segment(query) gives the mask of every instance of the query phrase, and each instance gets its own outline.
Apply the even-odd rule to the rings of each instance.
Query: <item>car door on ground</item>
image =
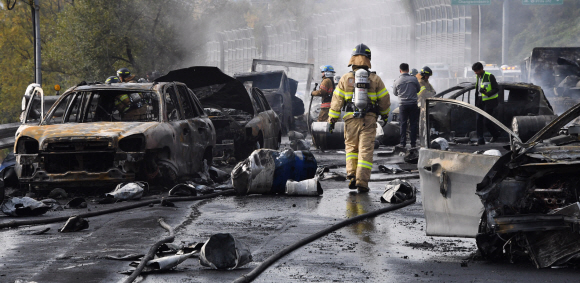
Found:
[[[479,198],[476,194],[476,186],[483,178],[500,157],[474,152],[483,149],[492,149],[488,147],[476,147],[465,145],[453,145],[448,151],[430,148],[429,142],[436,137],[430,136],[429,131],[423,131],[421,138],[422,147],[419,153],[418,167],[420,175],[420,184],[423,200],[423,206],[426,218],[426,234],[433,236],[452,236],[475,237],[484,208]],[[474,114],[484,112],[471,105],[453,100],[429,99],[427,105],[440,104],[449,106],[460,107]],[[422,110],[422,127],[435,128],[428,112],[430,108],[426,105]],[[514,136],[513,132],[503,125],[502,129]],[[496,149],[507,152],[500,143]],[[498,126],[502,123],[492,118]]]

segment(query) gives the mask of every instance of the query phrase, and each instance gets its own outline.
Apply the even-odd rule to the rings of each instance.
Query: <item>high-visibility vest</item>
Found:
[[[489,72],[485,72],[482,78],[480,79],[479,77],[477,78],[479,87],[479,93],[482,97],[482,101],[486,101],[488,100],[495,99],[498,97],[498,93],[490,97],[489,97],[481,92],[481,88],[486,90],[486,92],[490,92],[492,89],[490,78],[491,74]]]

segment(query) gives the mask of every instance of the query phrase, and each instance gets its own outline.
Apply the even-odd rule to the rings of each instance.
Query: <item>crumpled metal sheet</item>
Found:
[[[186,253],[188,254],[175,255],[164,257],[158,258],[148,261],[146,265],[148,272],[159,271],[169,270],[174,268],[181,263],[193,255],[193,253]]]
[[[58,231],[59,232],[64,233],[71,232],[75,232],[89,228],[89,224],[87,220],[79,216],[74,215],[76,216],[71,216],[66,222]]]
[[[39,201],[33,199],[29,197],[24,197],[20,198],[16,197],[13,197],[4,202],[1,207],[2,212],[10,216],[34,216],[41,215],[47,212],[51,207]]]
[[[242,266],[252,261],[252,256],[248,247],[244,244],[236,239],[229,233],[213,234],[204,244],[201,249],[201,252],[199,257],[199,261],[202,266],[209,267],[220,270],[231,270]]]
[[[379,165],[379,170],[383,173],[392,174],[396,174],[406,172],[406,170],[403,170],[399,165],[395,164],[387,164],[385,165]]]
[[[118,200],[137,200],[141,198],[144,192],[144,183],[134,182],[133,183],[119,184],[114,191],[106,194],[107,197],[112,197]]]
[[[401,203],[412,198],[416,195],[416,190],[415,186],[404,180],[397,179],[387,183],[384,194],[380,198],[381,202],[396,203]]]

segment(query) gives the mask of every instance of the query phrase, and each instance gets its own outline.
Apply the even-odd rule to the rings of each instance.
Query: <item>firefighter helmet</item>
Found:
[[[129,77],[131,74],[128,68],[122,68],[117,71],[117,75],[122,81],[125,78]]]
[[[323,72],[325,77],[330,78],[334,77],[335,73],[335,72],[334,68],[330,65],[325,65],[320,67],[321,72]]]
[[[421,70],[420,74],[422,75],[420,76],[432,76],[433,74],[432,70],[428,66],[424,66]]]
[[[371,59],[371,51],[369,47],[362,43],[358,45],[353,49],[352,56],[358,55],[362,55],[366,56],[370,61]]]
[[[119,83],[120,81],[118,77],[116,76],[111,76],[107,78],[105,82],[108,83]]]
[[[413,76],[415,76],[419,73],[417,69],[413,68],[410,72],[409,74]]]

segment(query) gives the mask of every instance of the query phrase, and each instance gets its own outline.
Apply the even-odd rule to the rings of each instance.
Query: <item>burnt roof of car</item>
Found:
[[[98,89],[108,89],[113,90],[117,89],[126,90],[150,90],[154,84],[155,83],[114,83],[110,84],[92,84],[84,85],[73,88],[73,89],[83,91]]]

